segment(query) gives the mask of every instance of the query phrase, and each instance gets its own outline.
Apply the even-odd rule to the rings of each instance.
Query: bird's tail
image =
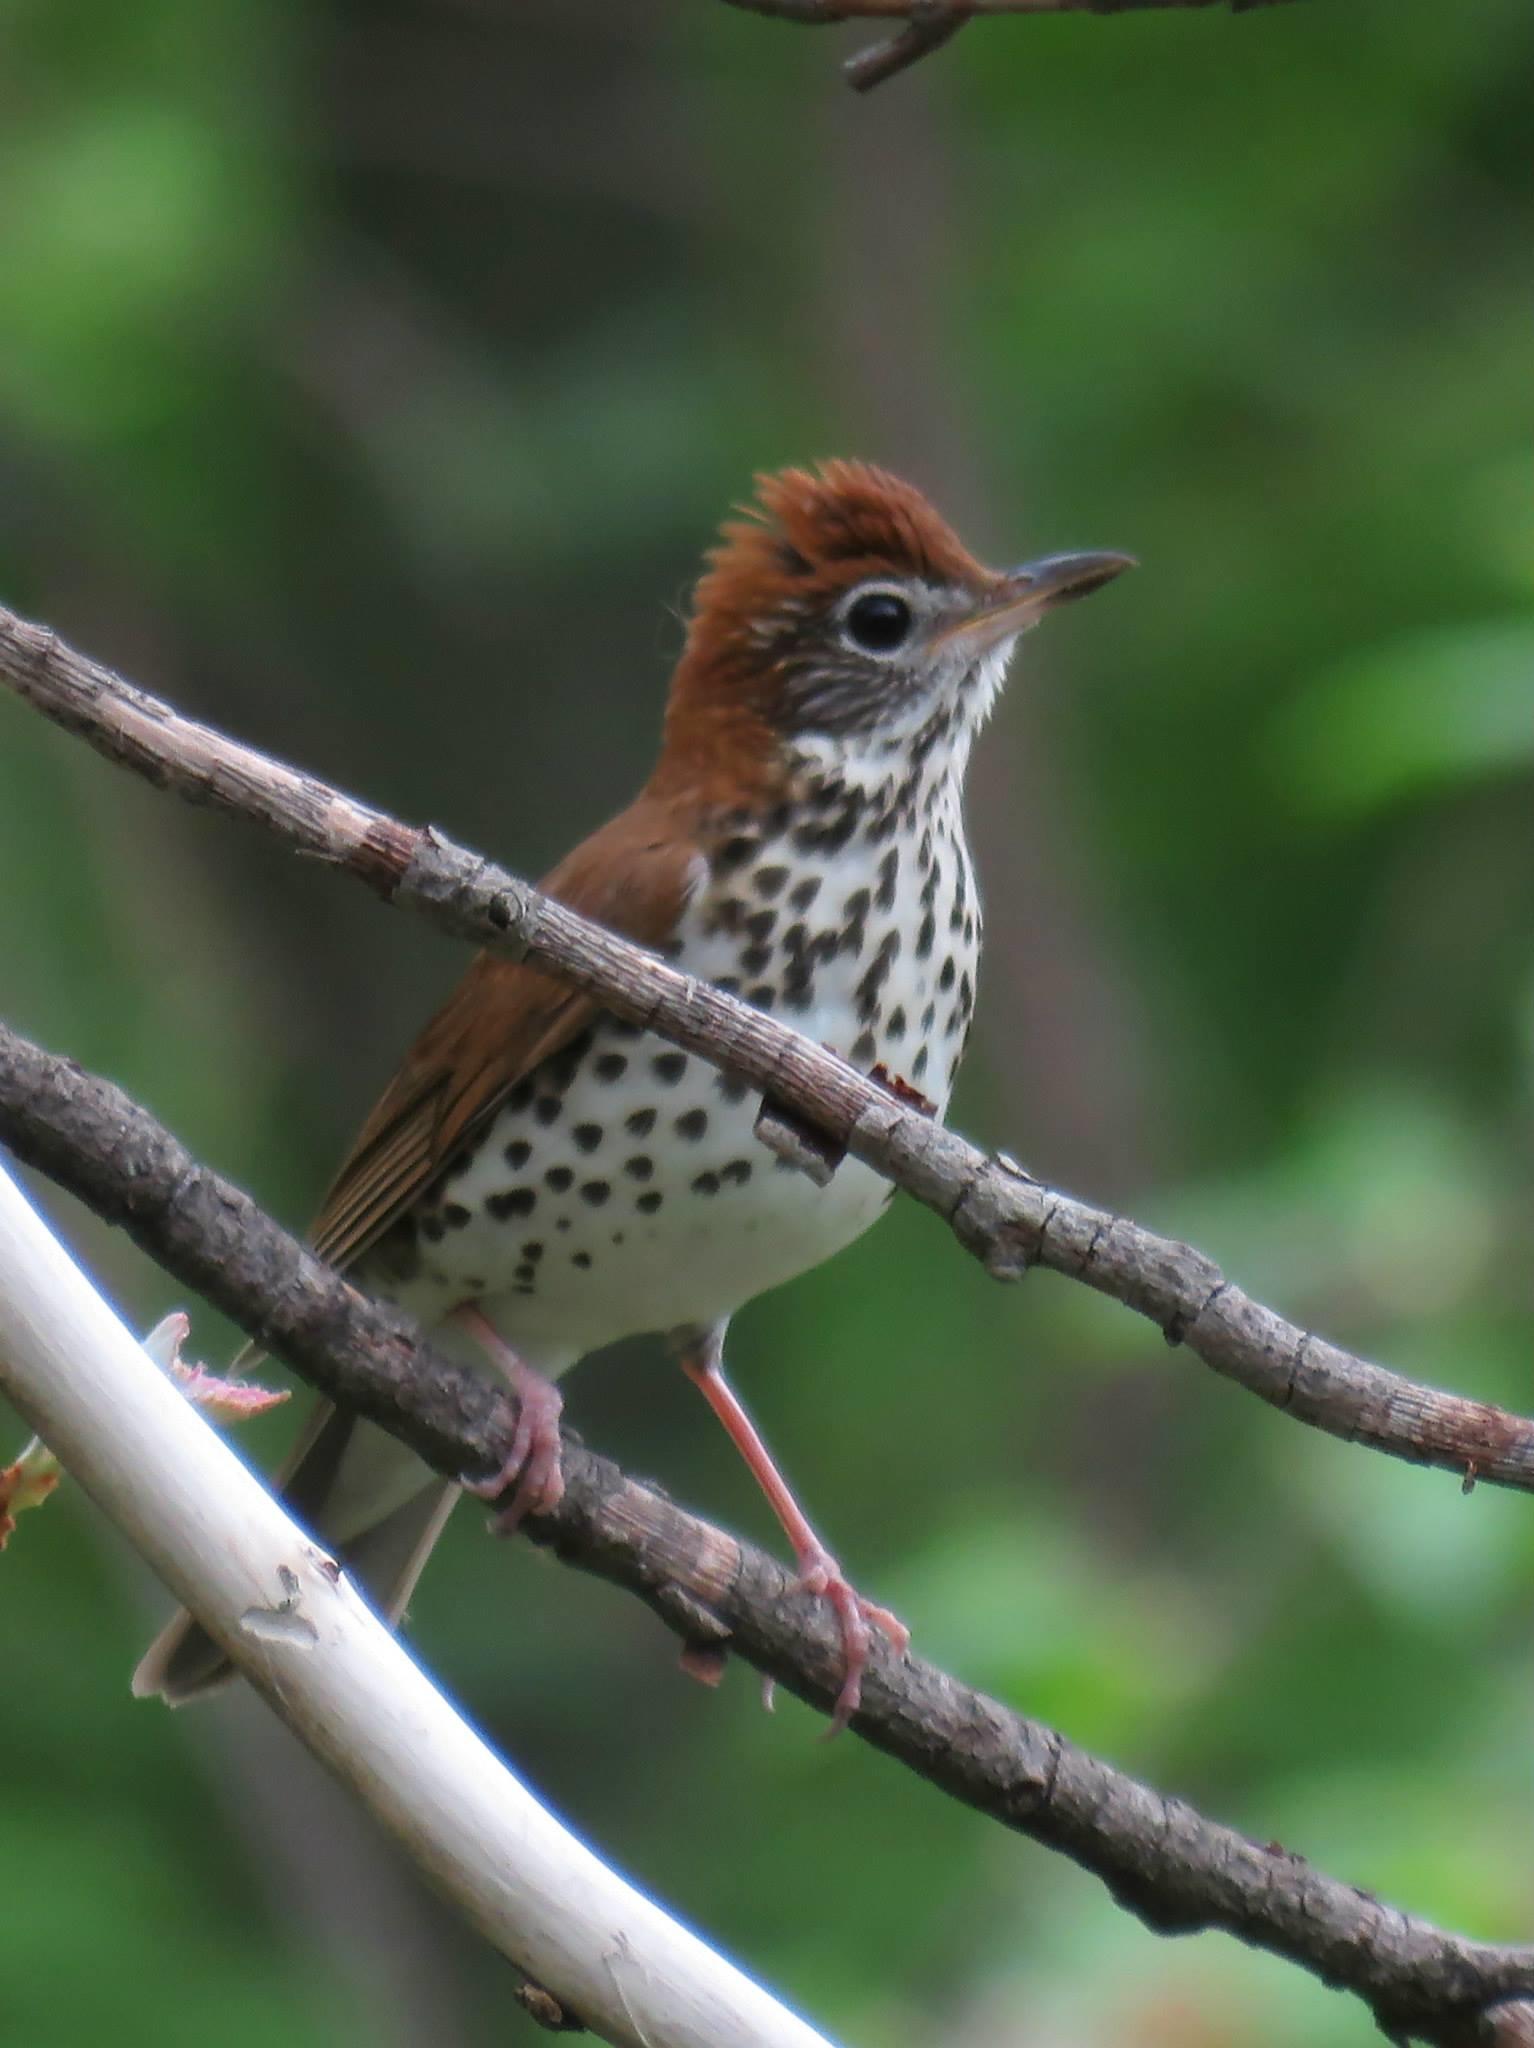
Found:
[[[461,1489],[435,1473],[396,1439],[348,1411],[320,1402],[276,1482],[282,1500],[344,1566],[390,1626],[396,1625]],[[160,1632],[135,1670],[131,1687],[136,1697],[159,1696],[175,1707],[203,1697],[233,1675],[234,1667],[223,1646],[183,1609]]]

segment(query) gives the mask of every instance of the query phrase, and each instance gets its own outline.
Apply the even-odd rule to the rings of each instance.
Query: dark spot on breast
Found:
[[[903,1038],[907,1029],[907,1017],[904,1007],[897,1005],[890,1013],[885,1022],[885,1030],[891,1039]]]
[[[812,969],[808,960],[801,958],[794,961],[788,968],[784,976],[780,993],[785,1007],[794,1010],[804,1010],[810,1007],[813,997]]]
[[[935,1022],[936,1010],[935,1002],[929,1001],[922,1011],[919,1028],[923,1034],[930,1033]]]
[[[881,859],[878,872],[879,879],[876,900],[879,908],[887,911],[894,905],[899,869],[899,848],[892,847]]]
[[[844,919],[848,922],[857,923],[865,921],[873,899],[869,888],[863,887],[852,892],[845,900],[843,908]]]
[[[739,995],[742,984],[740,978],[733,975],[725,975],[717,978],[713,985],[719,992],[732,996]]]
[[[535,1106],[534,1113],[539,1123],[545,1126],[551,1125],[560,1116],[562,1105],[562,1098],[556,1095],[547,1095],[539,1098]]]
[[[654,1161],[648,1155],[634,1155],[624,1162],[624,1172],[633,1179],[640,1181],[647,1181],[654,1177]]]
[[[485,1204],[487,1212],[499,1220],[515,1216],[525,1216],[531,1213],[536,1203],[536,1192],[530,1188],[522,1187],[498,1192],[488,1197]]]
[[[570,1135],[578,1149],[586,1153],[593,1151],[602,1141],[603,1129],[599,1124],[584,1122],[574,1126]]]
[[[855,1065],[868,1063],[873,1060],[877,1047],[874,1035],[870,1030],[863,1030],[856,1039],[851,1049],[850,1062]]]
[[[505,1106],[512,1114],[524,1112],[531,1103],[535,1090],[534,1081],[530,1078],[523,1078],[508,1093]]]
[[[938,988],[945,993],[953,987],[956,977],[956,967],[953,957],[949,956],[943,961],[938,980]]]
[[[580,1185],[579,1194],[584,1201],[595,1208],[607,1202],[611,1193],[610,1184],[604,1180],[592,1180]]]
[[[625,1128],[631,1135],[641,1138],[648,1135],[655,1125],[657,1113],[654,1108],[646,1108],[631,1113],[625,1119]]]
[[[918,1081],[925,1075],[929,1061],[929,1048],[925,1045],[921,1045],[915,1053],[911,1065],[911,1078]]]
[[[810,876],[795,885],[789,893],[789,902],[798,911],[806,911],[813,903],[821,888],[822,878],[818,876]]]
[[[746,920],[745,929],[752,940],[758,943],[766,941],[771,935],[775,926],[777,913],[771,907],[753,914]]]
[[[592,1255],[588,1252],[581,1249],[571,1254],[571,1264],[580,1269],[589,1269],[592,1264]]]
[[[746,948],[741,955],[741,966],[746,973],[759,975],[765,971],[771,959],[772,950],[770,946],[757,944]]]
[[[545,1183],[550,1190],[556,1193],[563,1193],[571,1187],[574,1177],[572,1170],[564,1165],[549,1169],[545,1176]]]
[[[722,1072],[715,1075],[715,1086],[717,1091],[726,1102],[736,1103],[743,1101],[750,1092],[751,1084],[746,1080],[732,1073]]]
[[[507,1165],[517,1171],[526,1164],[531,1155],[531,1145],[527,1141],[519,1139],[505,1146],[504,1157]]]
[[[695,1141],[702,1137],[707,1127],[707,1112],[700,1108],[694,1108],[676,1117],[674,1127],[677,1134],[690,1141]]]
[[[528,1241],[521,1247],[521,1255],[524,1261],[535,1264],[544,1256],[544,1244],[539,1241]]]
[[[607,1053],[598,1057],[594,1064],[594,1071],[598,1079],[605,1083],[613,1082],[622,1076],[626,1070],[628,1062],[625,1055],[617,1053]]]
[[[753,878],[753,886],[757,894],[766,899],[771,899],[780,892],[788,880],[790,871],[785,865],[772,865],[758,869]]]
[[[727,873],[741,866],[750,859],[756,848],[756,839],[750,835],[737,835],[724,841],[714,858],[715,871]]]
[[[652,1190],[644,1193],[638,1197],[636,1206],[642,1213],[653,1214],[661,1206],[663,1198],[660,1192]]]
[[[767,983],[759,983],[746,991],[746,1001],[764,1012],[770,1012],[773,1008],[776,997],[776,992],[773,986]]]
[[[886,933],[871,964],[858,983],[856,993],[858,1014],[865,1022],[873,1018],[879,1008],[879,993],[900,950],[900,937],[898,931],[892,929]]]
[[[717,1194],[721,1185],[719,1175],[712,1171],[705,1171],[692,1178],[691,1187],[694,1192],[705,1195]]]
[[[846,804],[840,815],[819,826],[812,824],[802,826],[792,834],[795,849],[805,854],[818,852],[831,856],[843,850],[857,828],[862,804],[854,802]]]
[[[535,1279],[535,1266],[525,1261],[518,1264],[514,1271],[514,1279],[520,1283],[529,1283]]]
[[[437,1214],[425,1214],[420,1221],[421,1234],[431,1243],[439,1243],[445,1234],[445,1227]]]
[[[936,926],[935,916],[929,907],[924,914],[918,932],[915,946],[916,958],[925,960],[930,957],[935,942]]]
[[[579,1035],[570,1045],[546,1062],[542,1076],[545,1085],[561,1093],[567,1089],[591,1048],[593,1033],[588,1030]]]
[[[447,1202],[441,1212],[447,1228],[458,1229],[467,1225],[471,1219],[471,1210],[457,1202]]]
[[[746,1159],[737,1159],[729,1162],[720,1169],[720,1176],[722,1180],[738,1186],[743,1185],[751,1178],[753,1167],[752,1162]]]
[[[681,1079],[687,1067],[687,1055],[674,1050],[654,1057],[651,1062],[653,1074],[666,1085],[673,1085]]]

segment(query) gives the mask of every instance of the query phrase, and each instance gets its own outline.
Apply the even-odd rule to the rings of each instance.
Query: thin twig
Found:
[[[1481,2037],[1469,2030],[1495,2000],[1534,1995],[1534,1949],[1468,1943],[1322,1874],[1289,1850],[1252,1841],[1146,1786],[912,1654],[900,1655],[877,1640],[853,1730],[942,1790],[1096,1873],[1121,1905],[1162,1934],[1220,1928],[1363,1998],[1387,2032],[1449,2046]],[[164,1268],[227,1313],[321,1391],[387,1427],[447,1475],[500,1469],[510,1441],[505,1399],[486,1379],[437,1355],[397,1312],[372,1302],[298,1245],[242,1193],[204,1167],[122,1091],[0,1027],[0,1139],[128,1235]],[[689,1648],[729,1648],[812,1705],[828,1709],[841,1682],[841,1639],[824,1603],[796,1591],[790,1573],[756,1548],[688,1514],[572,1440],[564,1445],[565,1496],[554,1513],[528,1521],[527,1534],[569,1563],[637,1594]]]
[[[1078,1280],[1150,1319],[1167,1338],[1286,1414],[1341,1439],[1487,1483],[1534,1491],[1534,1420],[1411,1381],[1303,1330],[1245,1294],[1202,1252],[1046,1187],[1002,1154],[989,1158],[893,1093],[779,1022],[592,924],[429,827],[411,827],[174,711],[67,646],[53,634],[0,608],[0,677],[45,715],[160,788],[261,825],[294,849],[317,856],[447,931],[532,963],[599,996],[606,1007],[752,1082],[822,1137],[833,1157],[849,1151],[934,1210],[994,1277],[1010,1280],[1039,1265]]]
[[[856,54],[843,65],[843,75],[854,90],[866,91],[902,71],[951,39],[973,16],[1088,14],[1105,15],[1143,11],[1185,11],[1225,6],[1237,14],[1268,6],[1290,4],[1290,0],[725,0],[739,9],[805,26],[826,26],[858,20],[901,19],[907,24],[901,32]]]
[[[894,35],[877,44],[870,45],[843,63],[843,77],[854,90],[866,93],[916,63],[952,39],[971,18],[972,9],[966,5],[947,4],[947,0],[914,0],[905,26]]]

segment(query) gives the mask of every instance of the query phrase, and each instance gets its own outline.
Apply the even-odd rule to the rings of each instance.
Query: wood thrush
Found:
[[[841,461],[762,478],[750,517],[726,525],[698,587],[653,774],[632,805],[559,864],[542,885],[552,896],[828,1045],[865,1072],[881,1066],[945,1109],[970,1022],[982,928],[961,806],[967,759],[1021,634],[1054,605],[1102,587],[1131,563],[1113,552],[1058,555],[1005,574],[981,567],[915,488],[869,465]],[[903,1647],[901,1624],[857,1595],[806,1519],[721,1372],[722,1337],[737,1308],[846,1247],[882,1213],[894,1190],[855,1159],[818,1187],[753,1137],[759,1103],[746,1083],[603,1011],[594,999],[518,963],[483,953],[416,1041],[335,1180],[312,1233],[316,1251],[370,1292],[399,1303],[449,1348],[466,1341],[506,1376],[521,1402],[513,1454],[487,1496],[516,1487],[504,1526],[556,1503],[561,1490],[556,1379],[589,1351],[630,1333],[663,1330],[747,1460],[792,1542],[804,1586],[834,1603],[846,1651],[837,1725],[856,1709],[872,1623]],[[284,1496],[396,1621],[458,1492],[377,1427],[322,1405],[281,1477]],[[135,1690],[187,1701],[229,1672],[223,1650],[183,1614],[158,1638],[135,1675]]]

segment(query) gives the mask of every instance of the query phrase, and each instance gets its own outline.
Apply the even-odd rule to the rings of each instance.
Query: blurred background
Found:
[[[757,466],[857,453],[908,472],[993,561],[1079,545],[1132,549],[1142,572],[1030,641],[972,784],[991,945],[956,1122],[1077,1193],[1194,1240],[1290,1316],[1425,1378],[1527,1411],[1534,1400],[1534,859],[1534,499],[1530,495],[1533,13],[1506,0],[1316,0],[1307,8],[990,22],[864,101],[836,75],[855,35],[805,32],[699,0],[376,0],[274,7],[253,0],[11,1],[0,16],[0,596],[194,712],[536,873],[628,796],[646,767],[699,553]],[[1336,1444],[1267,1411],[1119,1310],[1048,1274],[999,1290],[926,1214],[904,1201],[870,1240],[737,1323],[737,1380],[857,1580],[908,1619],[924,1652],[1154,1782],[1391,1900],[1483,1937],[1526,1938],[1534,1921],[1534,1508]],[[957,1807],[785,1699],[769,1720],[744,1669],[713,1695],[678,1674],[674,1644],[636,1604],[484,1531],[465,1509],[417,1596],[414,1641],[508,1755],[593,1843],[850,2045],[1331,2048],[1375,2039],[1364,2011],[1222,1938],[1157,1941],[1071,1866]],[[404,2048],[533,2040],[505,1967],[452,1919],[248,1699],[174,1719],[125,1691],[161,1597],[84,1499],[66,1490],[3,1558],[5,1845],[0,1997],[16,2040]],[[463,962],[450,944],[232,825],[160,799],[0,696],[0,1004],[17,1026],[125,1084],[206,1159],[301,1225],[377,1085]],[[589,1363],[566,1386],[576,1427],[698,1510],[775,1542],[739,1464],[681,1376],[643,1346]],[[138,1327],[185,1298],[121,1240],[45,1188],[43,1202]],[[189,1302],[196,1356],[224,1358],[232,1333]],[[265,1460],[292,1426],[283,1413],[242,1441]]]

